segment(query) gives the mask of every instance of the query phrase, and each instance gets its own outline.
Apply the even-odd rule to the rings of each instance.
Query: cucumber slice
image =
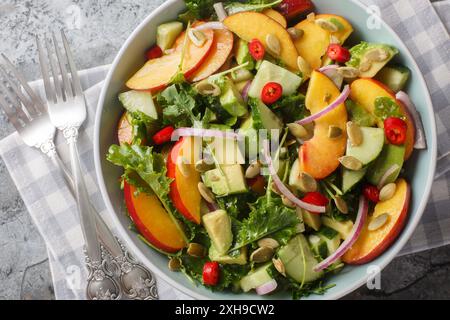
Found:
[[[346,153],[347,156],[352,156],[361,161],[364,166],[376,159],[381,152],[383,148],[384,142],[384,130],[380,128],[360,127],[363,139],[361,144],[357,146],[352,146],[349,139],[347,144],[347,148]]]
[[[410,76],[410,70],[406,67],[399,65],[394,65],[392,66],[386,66],[376,75],[375,79],[387,85],[390,89],[396,93],[402,90],[405,86]]]
[[[386,180],[385,184],[395,182],[399,174],[404,161],[405,145],[398,146],[390,144],[386,144],[383,149],[382,152],[375,162],[372,164],[368,170],[367,178],[370,183],[374,185],[378,185],[381,179],[386,172],[390,168],[394,165],[398,165],[399,169],[395,172]]]
[[[156,43],[163,51],[171,48],[179,34],[183,31],[183,24],[178,21],[172,21],[174,22],[165,23],[158,26],[157,28]]]
[[[245,276],[240,280],[240,285],[241,289],[245,292],[247,292],[260,286],[272,280],[272,278],[267,270],[273,264],[270,262],[256,269],[255,271],[251,272]]]
[[[338,221],[326,216],[322,216],[322,224],[338,232],[341,239],[344,240],[347,238],[351,231],[353,227],[353,223],[351,220],[343,221]]]
[[[367,167],[360,170],[356,171],[343,168],[342,173],[342,190],[344,194],[346,193],[352,188],[359,182],[362,180],[365,175],[367,171]]]
[[[119,94],[118,98],[126,110],[132,114],[132,113],[136,112],[140,112],[144,114],[150,118],[156,121],[158,120],[158,113],[151,94],[150,92],[146,92],[132,90]]]

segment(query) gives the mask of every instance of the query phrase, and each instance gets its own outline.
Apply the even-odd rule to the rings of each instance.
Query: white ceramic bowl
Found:
[[[280,293],[274,296],[260,297],[252,293],[236,295],[232,293],[212,292],[200,286],[196,287],[181,273],[173,273],[167,269],[167,258],[144,244],[128,228],[130,221],[123,213],[124,200],[118,182],[122,169],[107,162],[105,156],[110,145],[117,142],[116,127],[123,110],[117,98],[117,94],[125,90],[124,82],[139,69],[144,62],[144,53],[155,40],[156,27],[161,23],[176,19],[178,13],[182,12],[185,8],[183,0],[169,0],[154,11],[136,28],[122,47],[116,58],[108,75],[100,98],[96,117],[94,145],[96,171],[102,195],[112,219],[117,227],[120,235],[132,253],[159,277],[174,287],[195,298],[206,299],[290,299],[290,293]],[[413,58],[406,47],[392,29],[381,21],[381,30],[369,30],[366,24],[368,12],[362,4],[355,0],[330,1],[326,0],[314,0],[318,12],[342,15],[351,22],[355,30],[353,38],[369,41],[387,43],[395,46],[400,50],[399,61],[411,69],[412,77],[407,89],[421,114],[429,148],[424,151],[416,151],[407,166],[408,178],[412,186],[412,196],[408,220],[403,231],[393,245],[369,265],[382,269],[393,259],[409,239],[421,217],[428,199],[434,174],[436,158],[436,132],[434,116],[430,97],[424,80]],[[337,285],[321,296],[311,296],[307,299],[337,299],[349,293],[365,283],[368,276],[368,265],[354,267],[348,266],[340,273],[329,280]]]

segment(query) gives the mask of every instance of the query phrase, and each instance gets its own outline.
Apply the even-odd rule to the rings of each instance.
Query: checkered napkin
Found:
[[[54,284],[56,299],[84,299],[84,258],[82,254],[83,241],[76,210],[76,204],[61,177],[48,159],[37,150],[27,147],[15,133],[0,141],[0,153],[35,223],[47,245]],[[432,97],[437,119],[439,152],[443,153],[450,149],[450,40],[448,32],[434,9],[427,0],[362,0],[366,4],[377,4],[381,9],[383,19],[390,24],[404,41],[415,57],[426,79]],[[422,220],[411,239],[400,254],[406,254],[444,245],[450,243],[450,173],[435,182],[430,201]],[[105,219],[108,225],[112,227],[96,184],[92,147],[93,120],[102,83],[109,66],[105,66],[81,72],[83,87],[87,89],[88,117],[80,133],[79,142],[79,149],[88,189],[93,204]],[[190,299],[187,296],[172,288],[161,279],[157,279],[159,295],[161,299]],[[56,142],[57,148],[66,165],[69,166],[68,149],[62,138],[58,135]],[[450,10],[450,0],[438,3],[438,9],[447,23]],[[42,83],[38,81],[32,85],[42,93]]]

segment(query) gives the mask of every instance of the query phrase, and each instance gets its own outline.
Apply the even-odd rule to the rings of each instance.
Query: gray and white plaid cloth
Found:
[[[0,153],[33,219],[47,246],[55,289],[56,299],[84,299],[83,285],[85,277],[84,260],[82,253],[83,239],[76,211],[76,205],[63,181],[49,160],[37,150],[27,147],[15,132],[0,142]],[[428,0],[362,0],[366,4],[375,4],[380,7],[383,19],[393,28],[406,44],[418,63],[427,83],[432,98],[437,120],[439,154],[450,150],[450,39],[448,31],[442,21],[449,25],[450,1],[439,2],[436,6],[441,19]],[[434,182],[430,200],[422,219],[411,239],[400,253],[405,254],[450,244],[450,173]],[[108,66],[104,66],[81,72],[82,83],[85,89],[88,106],[88,118],[80,134],[79,143],[80,153],[90,196],[94,205],[113,229],[96,183],[92,148],[93,121],[99,94]],[[189,297],[172,288],[161,279],[157,279],[160,299],[189,299]],[[57,148],[64,161],[68,165],[68,150],[62,138],[58,137],[56,141]],[[32,84],[42,95],[42,83],[37,81]]]

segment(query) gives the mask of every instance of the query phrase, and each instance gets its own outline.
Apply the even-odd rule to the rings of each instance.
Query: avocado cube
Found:
[[[224,196],[234,194],[243,193],[248,191],[246,183],[242,166],[238,164],[228,165],[221,166],[221,170],[217,168],[209,171],[205,172],[203,179],[206,186],[212,189],[213,193],[219,196]]]
[[[156,43],[163,51],[168,49],[171,48],[179,34],[181,33],[183,29],[183,25],[182,23],[177,21],[162,24],[157,27]]]
[[[231,246],[233,238],[231,227],[231,220],[226,211],[224,210],[217,210],[207,214],[202,217],[205,228],[216,250],[218,255],[225,255]]]
[[[351,220],[343,221],[338,221],[326,216],[322,216],[322,222],[325,226],[333,229],[339,233],[341,240],[345,240],[351,232],[351,231],[353,227],[353,223]]]
[[[242,117],[248,113],[248,108],[239,91],[233,81],[228,78],[226,78],[225,82],[222,87],[222,92],[219,98],[220,102],[222,106],[230,115],[238,117]]]
[[[235,53],[236,60],[239,65],[243,64],[248,62],[248,64],[245,68],[249,70],[253,70],[255,66],[255,62],[250,53],[248,46],[248,42],[240,38],[237,41],[237,45],[236,47],[237,49]]]
[[[220,262],[218,263],[225,264],[232,264],[245,265],[247,262],[247,249],[248,248],[244,247],[240,249],[240,253],[237,257],[233,257],[227,254],[223,255],[219,254],[216,249],[214,245],[211,245],[209,249],[209,258],[213,261]]]

